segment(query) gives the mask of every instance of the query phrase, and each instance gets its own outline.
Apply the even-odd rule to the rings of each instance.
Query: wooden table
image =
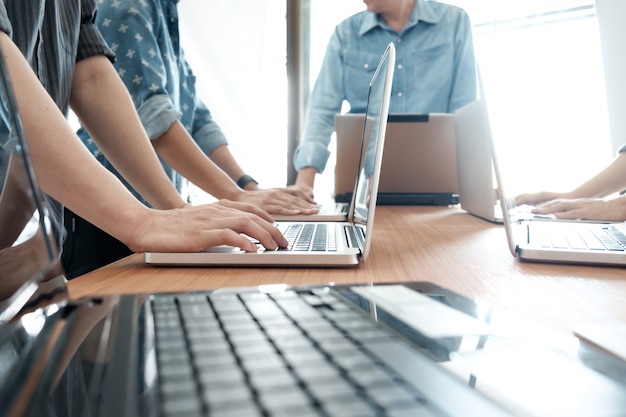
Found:
[[[372,251],[366,261],[356,268],[342,269],[320,268],[216,268],[176,267],[160,268],[144,265],[142,255],[137,254],[73,280],[69,283],[70,295],[74,298],[89,295],[184,291],[279,283],[291,284],[392,282],[397,281],[430,281],[471,298],[482,300],[495,307],[570,332],[573,326],[582,323],[626,323],[626,268],[530,263],[520,261],[512,256],[508,249],[503,227],[471,216],[458,207],[432,207],[382,206],[377,209]]]

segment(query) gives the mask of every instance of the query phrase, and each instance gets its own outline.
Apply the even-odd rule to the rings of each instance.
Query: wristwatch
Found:
[[[245,174],[238,179],[236,183],[242,189],[244,189],[245,185],[249,183],[250,182],[254,182],[255,184],[259,184],[258,183],[252,176]]]

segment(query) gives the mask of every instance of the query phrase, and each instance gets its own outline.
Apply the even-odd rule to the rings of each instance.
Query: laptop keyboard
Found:
[[[312,291],[303,293],[289,292],[269,295],[265,293],[156,295],[152,298],[155,332],[161,416],[238,416],[340,416],[344,417],[391,416],[441,416],[428,407],[433,405],[368,349],[368,345],[383,349],[388,343],[390,352],[400,342],[351,309],[330,293]]]
[[[288,247],[282,250],[295,251],[333,252],[337,252],[337,245],[336,228],[324,223],[291,223],[283,233],[288,242]]]
[[[586,228],[561,226],[547,230],[543,230],[540,238],[541,246],[546,248],[573,249],[589,249],[601,251],[626,251],[626,235],[613,226],[599,227],[590,227]]]

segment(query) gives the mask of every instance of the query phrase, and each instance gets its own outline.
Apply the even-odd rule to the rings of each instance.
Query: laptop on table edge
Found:
[[[388,113],[395,62],[395,47],[390,43],[383,55],[368,87],[367,116],[364,121],[360,169],[356,182],[347,220],[343,222],[331,221],[327,222],[317,221],[308,216],[306,221],[276,221],[275,224],[289,241],[294,227],[304,232],[308,228],[325,228],[328,232],[328,237],[322,237],[323,243],[333,244],[332,250],[317,250],[312,247],[301,251],[280,249],[273,251],[267,251],[262,247],[255,253],[228,246],[212,247],[200,252],[182,253],[146,252],[143,260],[148,264],[162,266],[214,266],[218,265],[237,266],[258,266],[337,267],[356,266],[367,259],[371,244],[378,186],[385,140],[386,122]]]
[[[457,153],[459,184],[459,202],[462,209],[475,216],[493,223],[503,223],[501,208],[497,199],[491,154],[491,146],[488,139],[489,133],[483,119],[483,109],[481,100],[479,99],[460,108],[454,112],[457,141]]]
[[[512,255],[522,260],[541,262],[573,264],[587,264],[613,266],[626,266],[626,223],[597,221],[552,219],[541,216],[536,217],[525,210],[518,210],[514,198],[508,196],[505,187],[505,179],[499,166],[496,146],[494,142],[482,81],[479,74],[480,99],[471,105],[479,124],[478,130],[483,134],[485,144],[489,147],[497,188],[497,194],[508,246]],[[620,236],[621,244],[611,240],[611,248],[600,246],[593,248],[584,246],[578,243],[589,239],[593,234],[600,233],[604,235],[604,230]],[[570,246],[571,242],[576,242],[575,246]]]
[[[459,184],[460,195],[459,200],[461,208],[473,215],[484,220],[498,224],[503,223],[502,211],[497,194],[495,176],[492,160],[492,149],[489,128],[484,122],[483,107],[482,99],[477,99],[454,112],[457,139]],[[530,210],[530,206],[516,207],[516,216],[537,220],[558,220],[552,215],[543,215],[533,214]]]
[[[459,193],[454,116],[450,114],[436,113],[424,114],[398,113],[388,115],[385,145],[377,200],[379,205],[453,205],[458,203]],[[337,140],[337,162],[335,168],[335,201],[341,202],[350,201],[352,189],[351,185],[356,173],[356,158],[362,134],[364,114],[358,113],[336,114],[335,121]]]

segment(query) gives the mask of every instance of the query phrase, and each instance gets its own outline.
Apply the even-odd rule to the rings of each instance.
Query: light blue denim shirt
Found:
[[[337,25],[328,45],[319,75],[311,93],[302,141],[294,155],[294,168],[315,167],[320,174],[324,169],[329,156],[328,146],[334,127],[334,116],[340,112],[344,100],[348,102],[352,113],[365,113],[368,85],[388,43],[393,42],[396,48],[396,63],[390,107],[390,113],[449,113],[476,99],[476,75],[471,23],[466,12],[458,7],[426,0],[417,0],[410,19],[400,34],[388,26],[379,15],[365,11],[355,14]]]
[[[179,40],[179,23],[177,6],[178,0],[99,0],[98,5],[97,24],[104,37],[116,54],[115,66],[121,78],[127,87],[146,131],[150,139],[156,139],[166,132],[177,119],[181,123],[207,155],[217,147],[226,144],[227,140],[206,106],[196,95],[195,77],[185,58]],[[118,174],[82,128],[78,134],[95,156],[109,169]],[[166,170],[179,190],[182,186],[182,178],[164,163]]]

